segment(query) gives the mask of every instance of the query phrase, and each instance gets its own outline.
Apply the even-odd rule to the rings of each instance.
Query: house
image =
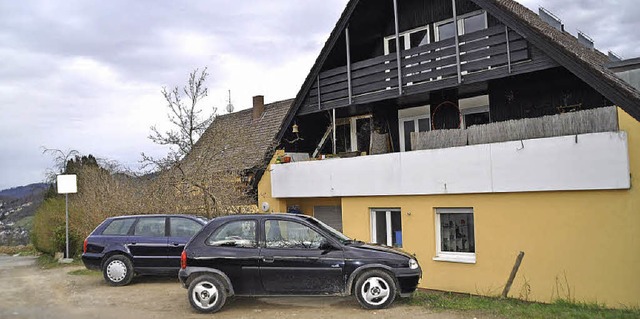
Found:
[[[186,189],[180,192],[186,194],[192,193],[196,197],[204,196],[204,200],[195,201],[200,205],[211,205],[236,212],[255,211],[257,180],[256,175],[264,169],[262,164],[269,161],[264,158],[270,158],[275,145],[274,140],[292,103],[291,99],[264,104],[264,96],[254,96],[252,108],[218,116],[206,130],[182,162],[171,170],[171,175],[184,182]],[[203,213],[202,207],[191,207],[196,212]]]
[[[500,295],[521,251],[525,253],[508,296],[545,302],[561,299],[603,303],[611,307],[640,306],[640,188],[640,93],[608,68],[609,58],[595,49],[592,41],[582,33],[577,38],[566,32],[560,20],[542,8],[539,15],[512,0],[394,0],[368,1],[350,0],[297,95],[277,135],[282,150],[276,153],[258,185],[258,202],[264,211],[297,211],[313,215],[356,239],[398,247],[416,255],[424,271],[421,288],[485,295]],[[286,157],[292,163],[276,164]]]

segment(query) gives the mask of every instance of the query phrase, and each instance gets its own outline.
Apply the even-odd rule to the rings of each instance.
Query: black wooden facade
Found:
[[[384,39],[396,35],[394,0],[359,1],[345,28],[326,55],[317,75],[307,89],[298,96],[299,104],[294,121],[301,130],[295,137],[288,129],[282,143],[287,150],[312,153],[333,123],[333,109],[337,118],[370,114],[374,131],[390,134],[391,151],[398,151],[401,137],[399,133],[398,110],[431,104],[431,120],[438,119],[433,108],[444,103],[456,105],[460,99],[484,95],[489,95],[491,122],[555,114],[562,112],[611,105],[603,96],[533,45],[527,39],[469,0],[456,0],[455,14],[450,0],[397,0],[397,15],[398,33],[422,27],[428,29],[429,43],[400,51],[398,64],[398,53],[384,54]],[[438,41],[436,23],[478,12],[485,12],[487,28]],[[433,126],[433,129],[456,127],[455,113],[442,120],[442,127]],[[286,143],[294,139],[296,143]]]

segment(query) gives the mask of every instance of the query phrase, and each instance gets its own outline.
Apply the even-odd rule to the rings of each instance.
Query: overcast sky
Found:
[[[147,140],[150,125],[166,126],[166,107],[159,90],[164,86],[184,85],[189,72],[196,68],[208,67],[210,96],[203,106],[218,108],[218,113],[224,113],[229,89],[236,110],[250,108],[252,95],[265,95],[266,103],[294,97],[348,0],[178,0],[117,0],[103,1],[69,0],[62,1],[0,0],[0,190],[42,181],[46,168],[52,166],[52,158],[42,154],[42,147],[71,150],[115,160],[134,169],[139,166],[140,152],[161,155],[167,151]],[[604,52],[612,50],[625,58],[640,57],[640,7],[635,0],[521,0],[534,11],[541,5],[562,18],[567,31],[575,35],[577,28],[594,38],[597,48]]]

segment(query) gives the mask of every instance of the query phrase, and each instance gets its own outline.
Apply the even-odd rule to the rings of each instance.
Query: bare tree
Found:
[[[189,153],[199,138],[209,126],[215,118],[216,108],[212,106],[212,111],[210,115],[204,114],[199,102],[208,95],[208,90],[205,84],[208,75],[206,66],[201,72],[197,69],[190,73],[187,86],[184,86],[181,90],[177,85],[169,92],[165,86],[161,91],[167,103],[169,120],[174,128],[162,133],[155,125],[151,127],[151,134],[147,137],[155,143],[161,145],[165,145],[170,147],[169,153],[164,158],[155,158],[142,153],[142,160],[143,168],[151,167],[157,170],[165,170],[173,167]]]
[[[46,172],[46,181],[53,183],[56,179],[57,174],[65,174],[68,161],[76,156],[78,156],[81,154],[76,150],[70,150],[68,149],[65,151],[58,149],[53,149],[47,148],[43,146],[43,154],[53,156],[54,164],[53,168],[48,168]]]

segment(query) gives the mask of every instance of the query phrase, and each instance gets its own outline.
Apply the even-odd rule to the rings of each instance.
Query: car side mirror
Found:
[[[326,252],[338,249],[328,241],[326,240],[320,244],[319,249],[320,249]]]

